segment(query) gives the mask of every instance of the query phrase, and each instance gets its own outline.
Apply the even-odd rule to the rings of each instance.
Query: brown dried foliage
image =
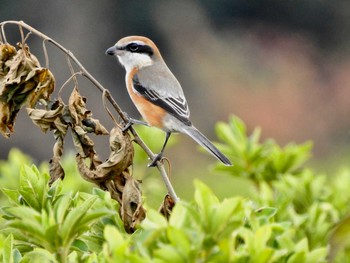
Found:
[[[39,62],[35,56],[31,54],[27,45],[17,44],[17,50],[15,47],[8,44],[0,44],[0,131],[3,136],[7,138],[14,132],[14,125],[17,114],[21,108],[25,105],[31,108],[35,107],[35,106],[40,99],[48,100],[55,87],[55,80],[53,75],[48,69],[41,67]]]
[[[127,232],[132,233],[136,227],[145,217],[145,210],[142,205],[142,196],[140,188],[140,182],[134,179],[130,173],[134,155],[134,149],[129,133],[125,132],[117,125],[110,131],[110,148],[111,152],[108,159],[104,162],[99,159],[94,149],[94,142],[87,134],[105,135],[109,134],[105,127],[96,119],[92,118],[92,112],[86,108],[86,98],[81,96],[77,87],[72,90],[67,106],[61,99],[51,100],[50,96],[54,90],[55,84],[54,76],[48,69],[41,67],[39,62],[33,54],[31,54],[27,45],[17,44],[17,50],[14,46],[0,43],[0,133],[7,138],[14,132],[14,125],[17,114],[23,106],[27,106],[27,112],[32,121],[44,132],[52,131],[56,141],[53,148],[53,156],[49,163],[50,185],[59,178],[64,179],[65,173],[60,161],[64,150],[64,140],[68,130],[70,129],[76,151],[76,162],[81,175],[84,179],[95,184],[104,190],[109,191],[113,199],[117,200],[120,205],[119,212]],[[38,104],[39,99],[43,107],[39,108]]]
[[[159,209],[159,212],[168,220],[175,205],[175,201],[173,200],[169,194],[167,194],[164,198],[163,202]]]

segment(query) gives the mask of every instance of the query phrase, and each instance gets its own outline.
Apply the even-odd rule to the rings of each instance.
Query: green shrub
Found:
[[[222,143],[217,146],[230,157],[235,165],[231,167],[217,166],[215,170],[228,176],[243,177],[251,182],[252,198],[248,199],[238,196],[219,200],[210,188],[200,181],[196,180],[193,200],[183,200],[176,204],[169,221],[152,208],[147,208],[147,216],[136,232],[130,235],[125,232],[118,214],[118,204],[106,193],[101,190],[89,187],[77,190],[65,187],[65,182],[57,181],[49,188],[48,183],[49,177],[43,168],[38,169],[34,166],[29,166],[30,159],[15,151],[11,152],[8,161],[0,163],[1,200],[0,239],[0,257],[3,262],[259,262],[327,262],[327,258],[330,254],[336,262],[343,262],[350,257],[349,246],[350,221],[346,218],[349,213],[350,193],[350,171],[345,169],[329,178],[325,175],[317,174],[305,164],[311,154],[311,144],[290,144],[282,148],[272,140],[260,142],[260,130],[256,128],[249,137],[243,122],[233,116],[228,123],[218,123],[217,134]],[[67,174],[66,178],[74,176],[68,173],[76,173],[72,167]],[[20,171],[16,168],[19,164],[23,164]],[[344,221],[334,228],[340,220]]]

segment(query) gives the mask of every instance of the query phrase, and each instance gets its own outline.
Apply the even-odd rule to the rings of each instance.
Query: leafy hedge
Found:
[[[244,123],[233,116],[228,123],[218,123],[217,128],[217,135],[223,143],[218,145],[222,151],[230,157],[235,165],[231,167],[217,166],[214,171],[248,179],[251,183],[252,198],[248,199],[237,196],[219,200],[209,187],[200,181],[195,179],[195,190],[193,200],[182,200],[175,207],[168,222],[158,211],[147,208],[147,216],[137,231],[131,235],[126,233],[118,214],[118,204],[110,198],[109,194],[98,189],[91,189],[86,185],[68,189],[64,182],[58,181],[48,187],[49,176],[44,169],[22,164],[31,162],[27,157],[16,151],[10,152],[9,161],[0,163],[1,215],[0,258],[4,262],[180,262],[326,262],[330,255],[335,262],[345,262],[350,258],[349,243],[349,220],[345,217],[349,214],[350,194],[350,170],[343,170],[330,176],[317,174],[311,169],[305,167],[305,163],[310,156],[311,144],[290,144],[282,148],[272,140],[260,142],[260,130],[256,129],[248,136]],[[66,169],[66,179],[74,177],[74,167]],[[336,223],[342,221],[335,229]]]

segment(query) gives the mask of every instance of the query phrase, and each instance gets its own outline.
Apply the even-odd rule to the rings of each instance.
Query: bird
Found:
[[[153,159],[149,166],[156,166],[158,161],[162,159],[164,150],[169,138],[172,133],[181,133],[186,134],[203,147],[210,153],[227,166],[232,166],[231,161],[216,147],[212,144],[210,140],[195,127],[190,120],[190,110],[182,88],[178,80],[170,70],[163,59],[158,48],[151,39],[143,36],[128,36],[121,39],[114,45],[106,50],[107,55],[116,56],[126,72],[125,79],[127,90],[132,101],[148,125],[160,128],[166,133],[165,140],[160,152]],[[140,122],[130,118],[129,121],[132,124]]]

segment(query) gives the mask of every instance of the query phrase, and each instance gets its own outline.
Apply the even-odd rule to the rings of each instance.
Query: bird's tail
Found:
[[[184,132],[197,142],[199,144],[207,150],[212,154],[219,160],[224,164],[228,166],[231,166],[232,164],[229,159],[212,144],[209,139],[208,139],[197,129],[193,126],[188,126],[184,127]]]

